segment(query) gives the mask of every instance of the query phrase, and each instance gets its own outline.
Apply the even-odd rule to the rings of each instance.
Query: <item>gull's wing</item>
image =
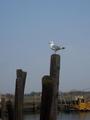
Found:
[[[55,51],[60,50],[60,46],[54,45],[50,48]]]

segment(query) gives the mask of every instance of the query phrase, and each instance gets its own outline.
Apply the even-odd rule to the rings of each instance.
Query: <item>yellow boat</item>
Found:
[[[90,111],[90,101],[85,101],[84,97],[82,96],[78,96],[78,98],[77,96],[74,104],[72,104],[72,108],[76,110],[83,111]]]

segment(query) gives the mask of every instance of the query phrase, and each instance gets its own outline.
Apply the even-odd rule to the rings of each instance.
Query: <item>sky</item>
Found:
[[[50,56],[54,53],[49,47],[49,41],[52,40],[57,44],[66,47],[66,49],[62,51],[58,51],[61,57],[60,75],[60,79],[59,90],[61,91],[82,90],[90,88],[90,0],[0,0],[0,93],[15,93],[16,70],[21,69],[27,72],[27,76],[25,88],[25,93],[30,93],[33,91],[42,91],[42,77],[45,75],[49,75],[50,67]]]

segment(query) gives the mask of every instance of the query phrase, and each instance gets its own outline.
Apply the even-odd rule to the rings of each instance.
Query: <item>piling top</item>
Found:
[[[52,82],[52,80],[51,76],[46,75],[46,77],[45,75],[42,79],[42,83],[44,84],[48,84]]]
[[[25,72],[21,69],[17,69],[16,72],[17,78],[24,77],[22,76],[26,77],[27,73],[28,72]]]
[[[58,54],[52,54],[51,57],[60,57],[60,55]]]
[[[18,69],[16,70],[17,78],[21,76],[22,76],[22,69]]]

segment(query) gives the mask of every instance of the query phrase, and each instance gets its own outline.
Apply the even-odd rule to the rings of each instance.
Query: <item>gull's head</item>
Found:
[[[52,40],[48,43],[51,45],[54,45],[54,42]]]

